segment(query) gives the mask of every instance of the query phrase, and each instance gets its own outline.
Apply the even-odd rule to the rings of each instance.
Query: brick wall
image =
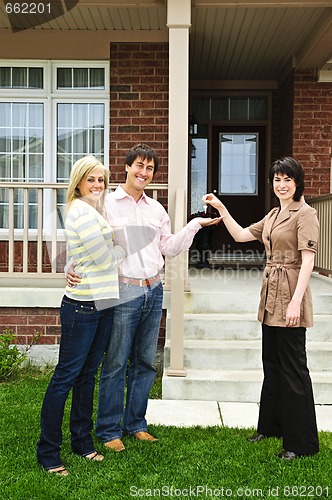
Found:
[[[294,108],[293,131],[293,149],[292,154],[301,162],[306,174],[306,185],[305,194],[309,197],[313,197],[329,193],[330,189],[332,133],[332,83],[318,83],[316,70],[308,69],[304,69],[295,71],[294,80]]]
[[[154,179],[156,182],[167,183],[168,179],[167,167],[168,157],[168,56],[168,43],[111,43],[110,70],[110,159],[111,181],[118,183],[123,182],[125,178],[124,169],[124,159],[129,149],[134,145],[140,142],[144,142],[155,148],[160,160],[159,170]],[[167,192],[162,194],[161,201],[165,206],[167,202]]]
[[[279,152],[277,156],[273,158],[274,160],[285,156],[291,156],[293,148],[293,123],[294,119],[293,115],[294,89],[294,74],[292,72],[279,88],[279,119],[278,123],[279,137]]]
[[[30,344],[34,333],[39,332],[43,334],[38,343],[41,344],[59,344],[61,329],[60,325],[59,308],[44,308],[0,307],[0,317],[1,333],[3,329],[8,329],[17,335],[17,344]]]
[[[272,93],[272,97],[271,101],[272,109],[271,137],[271,162],[280,157],[279,156],[279,141],[280,137],[279,126],[279,117],[280,119],[279,110],[279,94],[277,90]]]
[[[25,345],[31,343],[32,337],[35,333],[41,333],[42,335],[37,344],[52,345],[60,343],[61,328],[59,308],[44,308],[0,307],[0,328],[1,332],[6,329],[12,331],[17,337],[17,344]],[[166,328],[166,310],[163,310],[161,322],[160,331],[158,342],[158,347],[163,347],[165,342]]]

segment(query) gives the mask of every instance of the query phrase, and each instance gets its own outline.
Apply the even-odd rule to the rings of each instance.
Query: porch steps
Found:
[[[261,360],[261,344],[260,340],[226,340],[221,341],[215,340],[184,340],[184,355],[185,365],[187,369],[205,370],[207,366],[211,370],[218,370],[221,368],[231,370],[236,366],[241,366],[242,370],[260,370],[262,365]],[[331,368],[332,350],[332,342],[317,342],[311,341],[307,343],[308,366],[311,371],[329,372]]]
[[[263,378],[261,370],[203,370],[187,369],[187,373],[186,377],[168,377],[168,380],[163,382],[163,399],[180,400],[194,400],[228,402],[259,402],[261,387]],[[331,404],[332,372],[311,372],[316,404]]]
[[[252,278],[249,270],[243,271],[236,283],[231,274],[219,275],[215,282],[216,275],[211,272],[211,279],[191,278],[191,292],[186,292],[185,303],[184,361],[187,377],[170,377],[164,374],[163,381],[163,399],[213,400],[228,402],[258,402],[263,378],[261,359],[261,327],[256,318],[259,298],[260,281]],[[307,330],[307,346],[308,364],[313,382],[316,404],[332,404],[332,368],[331,364],[332,354],[332,280],[315,275],[311,280],[315,312],[314,327]],[[170,314],[168,314],[166,327],[165,362],[165,373],[169,365],[170,349],[169,329]],[[226,276],[222,287],[219,281]]]

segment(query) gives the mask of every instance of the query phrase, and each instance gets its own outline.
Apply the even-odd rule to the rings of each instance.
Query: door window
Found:
[[[220,139],[219,144],[220,148],[219,163],[219,193],[225,195],[258,195],[258,133],[242,134],[244,133],[232,133],[230,134],[220,134]]]
[[[191,214],[195,213],[203,209],[202,198],[207,191],[207,158],[208,150],[207,148],[208,142],[207,138],[192,138],[191,141]]]

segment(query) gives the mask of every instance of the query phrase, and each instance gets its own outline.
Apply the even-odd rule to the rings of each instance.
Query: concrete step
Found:
[[[250,294],[221,291],[215,291],[209,292],[205,291],[192,293],[190,292],[185,293],[185,313],[194,313],[198,314],[203,313],[253,313],[257,311],[259,302],[259,289],[255,292]]]
[[[261,369],[262,365],[261,359],[262,355],[261,340],[233,340],[229,341],[213,340],[184,340],[184,364],[187,369],[205,370],[208,366],[210,372],[214,370],[252,370]],[[332,348],[332,342],[308,342],[307,349],[308,366],[311,371],[318,371],[323,372],[331,370]],[[169,341],[167,340],[165,346],[164,354],[166,366],[169,365],[170,356]]]
[[[184,333],[185,339],[210,340],[250,340],[261,339],[261,325],[257,320],[257,313],[229,314],[224,313],[206,314],[185,314]],[[332,315],[315,315],[314,320],[314,326],[307,330],[307,342],[315,341],[324,342],[332,341],[332,331],[331,327],[332,321]],[[168,313],[166,325],[167,331],[169,333],[170,321],[170,316]]]
[[[186,312],[199,313],[224,312],[229,313],[252,312],[256,312],[258,307],[262,278],[262,272],[256,269],[235,271],[233,270],[202,270],[190,269],[189,274],[190,292],[185,293],[185,302]],[[312,292],[315,314],[327,314],[332,313],[332,279],[322,276],[317,273],[313,273],[310,279],[310,284]]]
[[[234,341],[206,340],[184,340],[184,364],[186,368],[191,369],[204,370],[208,367],[210,371],[223,369],[260,369],[262,365],[261,360],[261,343],[259,340],[253,341],[242,341],[238,340]],[[164,353],[166,366],[169,366],[169,341],[166,341]]]
[[[258,403],[260,398],[260,394],[263,377],[262,370],[222,370],[218,371],[210,370],[199,370],[187,369],[187,377],[170,377],[164,374],[162,391],[163,393],[163,399],[188,400],[212,400],[230,402],[249,402]],[[311,376],[316,404],[331,404],[331,395],[332,373],[320,372],[312,372]]]
[[[256,290],[240,291],[235,292],[224,290],[203,291],[185,292],[185,313],[229,313],[227,314],[257,313],[260,295],[259,286]],[[317,315],[332,313],[332,290],[331,293],[317,293],[313,294],[313,304],[314,314]]]

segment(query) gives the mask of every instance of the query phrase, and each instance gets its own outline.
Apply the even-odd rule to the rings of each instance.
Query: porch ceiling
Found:
[[[190,80],[275,80],[282,79],[292,67],[316,67],[322,70],[332,55],[332,1],[324,0],[290,0],[286,1],[262,0],[192,0],[192,24],[190,38]],[[31,30],[108,31],[112,40],[112,33],[126,32],[125,40],[130,42],[134,33],[142,31],[151,32],[151,41],[155,40],[152,33],[163,31],[167,33],[167,13],[165,0],[117,0],[70,0],[59,2],[66,13],[50,21],[40,13],[38,25],[34,26],[29,15],[24,18],[25,27]],[[3,6],[0,12],[0,30],[10,30],[18,18],[8,18]],[[74,7],[68,9],[65,5]]]

